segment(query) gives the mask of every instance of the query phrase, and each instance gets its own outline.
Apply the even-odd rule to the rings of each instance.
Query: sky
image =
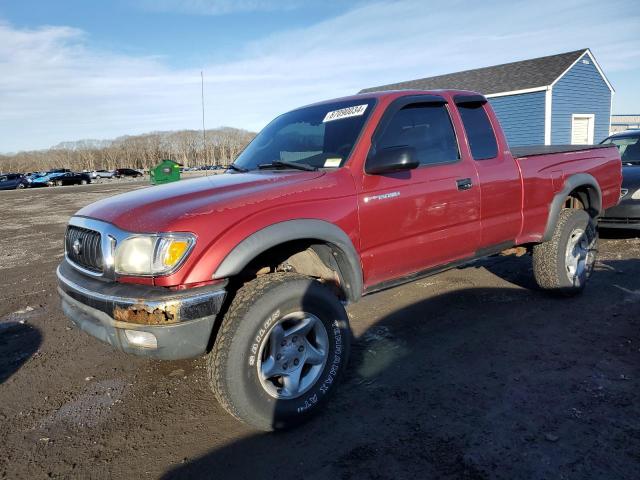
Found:
[[[229,126],[258,131],[276,115],[308,103],[355,93],[363,88],[587,48],[591,49],[616,91],[612,113],[640,113],[640,11],[635,0],[456,1],[408,0],[391,1],[305,0],[128,0],[95,1],[77,0],[0,0],[0,153],[47,148],[64,141],[111,138],[161,130],[196,129],[202,128],[201,70],[204,76],[205,127]]]

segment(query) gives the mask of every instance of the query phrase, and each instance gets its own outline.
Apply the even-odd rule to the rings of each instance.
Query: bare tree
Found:
[[[206,163],[228,165],[256,134],[249,131],[227,127],[207,130],[207,138],[206,151],[203,150],[202,132],[194,130],[187,130],[167,132],[153,132],[141,135],[119,137],[112,140],[82,140],[74,142],[64,142],[46,150],[20,152],[15,154],[0,154],[0,172],[25,172],[44,171],[54,168],[68,168],[74,170],[84,170],[126,168],[150,169],[164,159],[172,159],[186,166],[202,166]]]

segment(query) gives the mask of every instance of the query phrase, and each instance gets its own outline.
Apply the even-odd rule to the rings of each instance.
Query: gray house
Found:
[[[436,89],[461,89],[477,91],[488,98],[500,121],[511,146],[519,146],[541,144],[594,144],[609,136],[612,98],[614,90],[589,49],[583,49],[565,53],[489,67],[364,89],[360,93],[384,90],[411,89],[431,90]]]

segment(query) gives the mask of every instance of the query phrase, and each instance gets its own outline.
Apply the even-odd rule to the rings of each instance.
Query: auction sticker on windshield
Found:
[[[368,105],[367,104],[363,104],[350,107],[343,108],[338,110],[330,111],[326,114],[324,118],[323,123],[336,120],[363,115]]]
[[[325,161],[324,166],[325,168],[330,167],[339,167],[342,160],[341,158],[327,158]]]

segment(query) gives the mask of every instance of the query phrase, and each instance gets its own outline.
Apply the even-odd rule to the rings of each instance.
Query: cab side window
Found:
[[[457,162],[460,157],[454,129],[445,105],[426,103],[408,104],[397,112],[388,124],[376,145],[377,149],[406,146],[415,148],[420,165],[430,165]]]
[[[477,103],[459,104],[458,107],[469,142],[472,155],[475,160],[483,160],[495,158],[498,151],[496,137],[482,102],[475,102]]]

